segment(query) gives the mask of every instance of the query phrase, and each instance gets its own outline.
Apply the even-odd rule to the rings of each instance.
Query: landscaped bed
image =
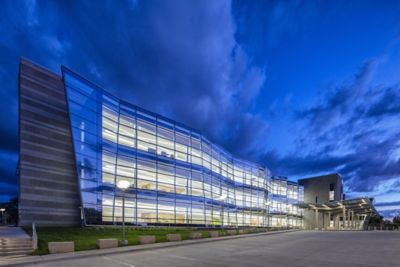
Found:
[[[75,228],[53,227],[37,227],[38,243],[38,249],[32,254],[39,255],[48,254],[48,242],[61,241],[74,241],[75,245],[75,251],[96,249],[96,243],[97,239],[110,238],[121,239],[122,230],[121,227],[97,227]],[[139,235],[152,235],[156,236],[156,242],[167,242],[166,234],[181,234],[183,240],[189,239],[189,234],[193,232],[201,232],[203,238],[209,237],[209,230],[200,229],[178,228],[126,228],[126,238],[128,241],[128,245],[139,245]],[[31,235],[33,229],[29,228],[25,228],[24,230]],[[221,236],[223,231],[218,231]]]

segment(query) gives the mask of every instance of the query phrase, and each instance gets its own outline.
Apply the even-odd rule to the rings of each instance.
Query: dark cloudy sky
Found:
[[[61,64],[68,66],[117,95],[138,105],[160,113],[198,129],[210,138],[238,156],[256,161],[269,167],[274,174],[284,175],[293,180],[306,176],[334,172],[343,174],[348,197],[369,195],[376,198],[378,207],[384,216],[391,217],[400,211],[400,1],[235,1],[213,0],[194,1],[182,0],[158,1],[17,1],[1,1],[0,17],[0,201],[17,194],[16,163],[18,157],[17,122],[17,79],[19,58],[23,56],[59,73]]]

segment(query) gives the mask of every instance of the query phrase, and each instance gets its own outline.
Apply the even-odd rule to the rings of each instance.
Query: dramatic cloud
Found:
[[[353,197],[366,195],[379,197],[386,194],[400,193],[400,146],[398,122],[400,118],[400,114],[397,112],[400,95],[400,86],[397,84],[389,86],[375,85],[371,82],[374,72],[379,66],[379,60],[374,59],[364,63],[356,73],[349,79],[340,84],[329,87],[314,104],[295,112],[294,121],[298,128],[294,140],[296,144],[296,152],[291,155],[280,155],[274,151],[265,154],[264,162],[268,162],[273,171],[298,178],[303,176],[314,175],[330,172],[339,172],[343,176],[347,190]]]
[[[265,69],[254,66],[251,59],[235,39],[236,25],[232,16],[230,1],[142,1],[118,3],[107,1],[100,5],[94,5],[90,2],[60,2],[28,1],[24,3],[7,2],[0,12],[2,25],[9,26],[1,28],[0,49],[0,80],[3,87],[2,97],[10,100],[1,108],[3,113],[1,133],[10,142],[4,142],[4,149],[17,151],[17,78],[19,57],[23,56],[45,66],[58,73],[60,64],[64,64],[99,84],[119,97],[126,99],[135,104],[170,117],[200,130],[212,140],[230,149],[233,153],[243,155],[255,149],[263,149],[260,145],[269,128],[264,118],[252,109],[254,103],[265,80]],[[15,159],[11,160],[4,164],[15,166]]]
[[[384,202],[378,203],[374,206],[378,206],[376,207],[381,206],[400,206],[400,201],[394,201],[392,202]]]
[[[399,209],[391,209],[387,210],[381,210],[379,211],[380,215],[387,219],[391,219],[396,216],[400,216],[400,214]]]
[[[375,118],[379,119],[380,117],[389,116],[397,116],[400,112],[400,94],[398,93],[399,87],[400,86],[396,86],[389,88],[385,89],[381,97],[375,102],[369,108],[366,112],[366,116]]]
[[[400,106],[400,87],[396,57],[388,53],[399,43],[393,42],[385,51],[385,56],[379,56],[381,49],[388,44],[387,36],[399,30],[395,27],[400,9],[396,6],[376,8],[371,4],[364,9],[372,14],[359,13],[359,6],[341,2],[279,1],[253,2],[231,1],[103,1],[98,5],[89,1],[3,1],[0,11],[0,94],[1,101],[0,194],[4,197],[16,195],[16,166],[18,151],[17,125],[18,119],[18,65],[21,55],[58,73],[62,63],[116,95],[140,106],[162,114],[202,131],[207,137],[239,156],[259,162],[269,167],[274,174],[287,175],[291,179],[337,171],[344,177],[347,191],[352,196],[369,195],[388,203],[398,201],[400,192],[400,130],[398,126]],[[347,23],[349,18],[360,17],[357,22]],[[375,19],[383,26],[375,30]],[[370,55],[378,56],[363,62]],[[376,82],[377,74],[383,82]],[[326,82],[325,77],[334,77]],[[361,64],[357,70],[354,64]]]
[[[110,6],[102,6],[88,20],[85,15],[93,9],[93,5],[71,5],[60,7],[58,15],[59,21],[68,22],[67,26],[60,23],[59,27],[68,26],[64,38],[71,41],[65,59],[69,65],[102,84],[117,95],[125,98],[141,106],[166,115],[200,130],[217,142],[228,145],[235,143],[234,153],[252,148],[263,132],[256,131],[253,138],[237,138],[242,129],[246,129],[258,122],[263,130],[267,128],[266,122],[261,118],[249,110],[265,80],[265,71],[251,65],[251,60],[234,38],[235,26],[231,13],[230,1],[210,1],[196,2],[182,1],[153,3],[149,1],[136,3],[133,7],[122,7],[118,16],[114,16],[115,3],[110,1]],[[98,28],[107,34],[92,33],[94,28]],[[90,42],[81,37],[90,33]],[[57,41],[55,47],[60,47]],[[81,56],[72,56],[77,53]]]
[[[279,46],[288,36],[299,35],[299,37],[303,37],[308,28],[313,24],[318,17],[320,12],[315,2],[311,1],[298,1],[233,1],[233,14],[238,22],[237,29],[235,36],[250,54],[257,55],[255,59],[258,64],[267,64],[266,60],[269,56],[267,47],[275,48]]]

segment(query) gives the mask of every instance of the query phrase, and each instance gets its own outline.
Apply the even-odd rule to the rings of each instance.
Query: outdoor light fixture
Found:
[[[129,181],[125,180],[119,180],[117,183],[117,187],[122,190],[126,190],[131,185]]]
[[[4,215],[5,208],[0,208],[1,214],[2,224],[5,224]]]
[[[131,184],[128,180],[120,180],[117,182],[117,186],[122,192],[122,237],[121,244],[126,245],[127,245],[128,242],[127,241],[125,238],[125,190],[129,188]]]
[[[224,194],[220,196],[219,199],[220,201],[224,201],[226,199],[227,195]]]

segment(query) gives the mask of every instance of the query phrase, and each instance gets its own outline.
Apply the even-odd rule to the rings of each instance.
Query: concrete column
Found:
[[[335,224],[336,230],[340,230],[340,214],[337,214],[335,217]]]
[[[336,221],[337,215],[333,215],[333,226],[336,230],[337,228],[337,222]]]
[[[353,212],[351,209],[349,219],[350,224],[350,228],[353,229],[353,223],[354,219],[353,216]]]
[[[357,227],[358,215],[357,214],[353,212],[354,217],[355,219],[354,224],[354,228],[357,229]]]
[[[354,216],[354,229],[357,230],[359,229],[357,227],[358,223],[358,215],[356,214],[352,215]]]
[[[351,227],[350,222],[351,211],[350,208],[347,212],[347,227],[350,228]]]
[[[342,227],[343,227],[342,229],[343,231],[346,225],[345,223],[346,221],[346,210],[344,206],[343,208],[343,216]]]
[[[330,227],[331,217],[331,212],[328,212],[328,223],[327,227]]]
[[[351,231],[352,227],[352,221],[350,220],[352,220],[351,216],[352,216],[351,210],[348,210],[348,227]]]
[[[315,230],[318,230],[319,227],[319,223],[318,218],[319,220],[318,215],[318,209],[315,209]]]
[[[360,217],[357,213],[357,230],[360,230]]]

